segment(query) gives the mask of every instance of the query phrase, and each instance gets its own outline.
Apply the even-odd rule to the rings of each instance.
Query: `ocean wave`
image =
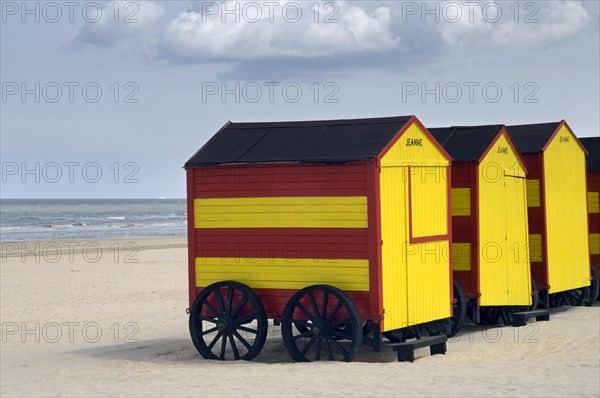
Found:
[[[108,219],[113,220],[125,220],[125,217],[123,216],[110,216],[112,217],[108,217]]]
[[[65,228],[72,228],[76,227],[72,224],[48,224],[47,227],[50,228],[64,229]]]
[[[108,227],[111,228],[129,228],[138,227],[138,225],[134,224],[109,224]],[[139,226],[141,226],[140,224]]]

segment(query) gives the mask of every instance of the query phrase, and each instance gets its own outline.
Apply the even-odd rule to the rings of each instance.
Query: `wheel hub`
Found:
[[[328,329],[328,325],[326,321],[318,319],[312,326],[311,329],[312,334],[317,337],[321,337],[327,333]]]
[[[231,330],[233,323],[231,319],[225,317],[219,319],[216,325],[217,330],[221,332],[227,331]]]

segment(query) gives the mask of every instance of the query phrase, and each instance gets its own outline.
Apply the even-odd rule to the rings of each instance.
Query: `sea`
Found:
[[[62,240],[96,238],[119,238],[149,236],[172,236],[185,235],[187,231],[187,211],[185,199],[0,199],[0,241],[5,242],[43,240]]]

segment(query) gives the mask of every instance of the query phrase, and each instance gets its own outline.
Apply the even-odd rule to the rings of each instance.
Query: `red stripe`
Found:
[[[453,242],[458,243],[471,243],[472,235],[472,216],[452,216],[452,236]]]
[[[472,280],[472,271],[458,271],[454,270],[453,275],[454,279],[458,282],[462,289],[465,295],[470,298],[474,298],[478,296],[478,292],[477,291],[476,286],[473,285]]]
[[[588,172],[587,175],[587,180],[588,192],[599,192],[600,190],[600,172]]]
[[[600,213],[590,213],[588,214],[589,218],[589,232],[592,233],[600,233]]]
[[[543,229],[542,220],[542,213],[540,207],[528,207],[528,214],[529,234],[542,234]]]
[[[538,289],[548,289],[546,273],[546,268],[542,262],[531,262],[531,273],[537,285]]]
[[[369,259],[368,233],[367,229],[319,229],[297,228],[267,228],[263,229],[242,228],[238,229],[196,229],[196,257],[263,258],[300,258],[323,259]]]
[[[196,198],[239,197],[309,196],[366,196],[366,162],[342,165],[313,165],[291,164],[248,165],[240,166],[221,166],[199,169],[195,181]]]
[[[452,188],[471,188],[471,169],[468,163],[453,163],[451,169],[451,174]]]
[[[600,275],[600,254],[591,254],[590,256],[591,264],[599,275]]]
[[[539,179],[540,171],[538,155],[536,154],[531,154],[527,155],[523,155],[523,160],[524,158],[527,168],[527,179]]]

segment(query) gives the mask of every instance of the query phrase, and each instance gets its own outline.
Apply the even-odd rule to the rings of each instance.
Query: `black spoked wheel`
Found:
[[[480,307],[480,323],[483,325],[494,326],[503,324],[504,325],[512,325],[513,317],[513,313],[518,312],[525,307],[506,307],[498,306],[496,307]]]
[[[453,310],[453,314],[451,318],[451,326],[450,333],[449,337],[454,337],[458,332],[463,325],[465,321],[466,317],[466,299],[462,289],[460,285],[457,281],[453,281],[454,299]]]
[[[205,359],[222,360],[250,360],[256,357],[263,347],[267,336],[267,320],[266,313],[261,301],[252,289],[240,283],[231,281],[223,281],[211,285],[203,289],[193,303],[189,320],[190,333],[195,347]]]
[[[595,301],[600,298],[600,282],[598,279],[598,274],[593,266],[591,270],[592,279],[590,289],[589,298],[586,300],[585,305],[588,306],[592,306]]]
[[[536,282],[532,279],[531,293],[532,303],[530,306],[500,306],[480,307],[480,324],[489,326],[504,325],[512,325],[513,321],[513,314],[517,312],[530,311],[537,309],[539,301],[539,293]]]
[[[294,294],[287,304],[282,315],[281,326],[283,340],[287,350],[295,361],[303,362],[316,360],[344,361],[348,362],[353,359],[360,346],[362,339],[362,324],[359,313],[351,299],[342,291],[334,287],[326,285],[314,285],[305,288]]]
[[[562,292],[556,293],[550,295],[550,307],[554,308],[562,306],[582,306],[586,300],[589,296],[590,287],[584,287],[582,288],[574,289]]]

